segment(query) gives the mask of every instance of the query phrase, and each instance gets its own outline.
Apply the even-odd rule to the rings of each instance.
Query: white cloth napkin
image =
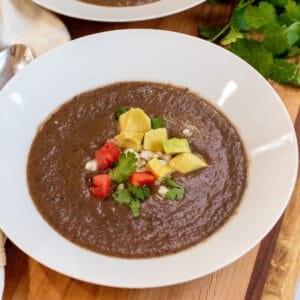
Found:
[[[35,56],[39,56],[50,49],[60,45],[70,40],[70,35],[62,21],[55,15],[33,3],[29,0],[0,0],[0,47],[5,47],[11,45],[20,43],[29,46],[34,51]]]

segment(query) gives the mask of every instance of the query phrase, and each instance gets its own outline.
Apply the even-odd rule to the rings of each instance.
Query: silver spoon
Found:
[[[24,45],[18,44],[6,48],[0,52],[0,91],[6,83],[19,71],[23,68],[30,62],[35,58],[30,48]]]

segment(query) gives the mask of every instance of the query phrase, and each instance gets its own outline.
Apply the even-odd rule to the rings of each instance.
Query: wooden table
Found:
[[[284,215],[264,240],[239,260],[223,269],[208,276],[187,283],[165,288],[138,290],[111,288],[81,282],[62,275],[43,266],[26,255],[9,242],[7,244],[8,263],[6,269],[6,284],[4,294],[4,300],[13,299],[41,299],[46,300],[67,299],[136,300],[203,300],[276,299],[293,299],[296,282],[300,267],[300,223],[298,216],[300,216],[300,179],[298,178],[294,194]],[[130,28],[157,28],[185,33],[197,36],[197,27],[201,24],[209,24],[222,25],[228,21],[233,5],[211,6],[205,3],[187,11],[173,16],[145,22],[116,24],[102,23],[83,21],[61,16],[71,34],[72,39],[89,34],[113,29]],[[300,89],[280,85],[272,83],[275,89],[281,97],[288,110],[300,137],[300,116],[297,117],[300,101]]]

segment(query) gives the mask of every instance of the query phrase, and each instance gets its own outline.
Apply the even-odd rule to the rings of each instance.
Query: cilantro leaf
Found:
[[[276,10],[275,10],[274,6],[266,1],[260,1],[258,6],[249,5],[246,9],[245,14],[245,18],[247,26],[251,29],[261,32],[271,28],[277,27],[279,26],[277,18]]]
[[[140,210],[141,204],[140,200],[133,198],[135,199],[132,199],[129,205],[130,207],[134,218],[138,218],[140,214]]]
[[[115,113],[114,115],[115,119],[115,120],[119,120],[119,117],[123,114],[128,111],[128,109],[124,107],[120,107]]]
[[[131,193],[134,198],[141,200],[143,200],[149,197],[151,193],[151,191],[150,187],[144,186],[136,187],[132,185],[129,182],[128,187],[128,189],[130,193]]]
[[[118,183],[120,183],[126,181],[135,170],[136,172],[137,164],[137,159],[134,153],[129,152],[127,153],[122,153],[118,160],[116,167],[110,171],[110,175],[112,180]]]
[[[294,23],[288,27],[287,32],[287,36],[288,42],[290,47],[294,45],[300,41],[300,22],[296,22]]]
[[[181,186],[174,181],[173,179],[169,178],[166,179],[166,184],[170,187],[172,188],[165,194],[165,198],[169,200],[181,200],[185,197],[184,196],[185,191],[183,186]]]
[[[233,28],[231,28],[228,34],[222,39],[220,43],[225,46],[235,42],[239,39],[245,38],[244,37],[244,35],[239,31]]]
[[[152,118],[151,119],[151,128],[154,129],[163,128],[165,126],[165,122],[163,118],[164,117],[154,117]]]
[[[117,189],[116,191],[112,193],[112,195],[115,201],[116,201],[120,204],[129,204],[132,200],[132,198],[130,192],[126,189]]]
[[[288,35],[288,31],[286,27],[283,27],[278,30],[267,34],[263,42],[263,45],[265,49],[271,52],[275,55],[280,55],[284,53],[289,48]]]
[[[214,32],[209,36],[210,31],[205,29],[199,28],[200,33],[204,31],[203,37],[206,34],[210,41],[219,41],[221,45],[225,46],[250,64],[265,77],[276,81],[280,83],[289,84],[300,86],[299,69],[299,65],[294,64],[285,59],[292,57],[300,56],[300,5],[299,0],[240,0],[233,12],[230,21],[224,28]]]
[[[247,24],[246,21],[245,15],[246,7],[244,6],[237,6],[237,7],[233,12],[230,22],[231,26],[235,29],[241,30],[244,31],[249,29]]]
[[[255,40],[245,39],[241,39],[232,44],[231,51],[239,56],[245,60],[260,72],[263,76],[268,77],[270,75],[273,62],[273,57],[272,53],[266,50],[263,46],[261,42]]]
[[[199,34],[201,36],[209,40],[213,40],[215,37],[219,35],[219,33],[223,31],[224,30],[220,27],[202,26],[198,28]]]
[[[285,5],[287,15],[288,15],[291,20],[296,21],[300,21],[300,4],[298,4],[294,1],[292,0],[288,0],[286,6]]]
[[[269,2],[273,5],[277,7],[283,7],[287,4],[288,0],[269,0]]]
[[[300,68],[293,64],[286,61],[282,59],[276,59],[274,62],[272,69],[272,74],[271,72],[270,78],[280,83],[292,83],[296,85],[300,85]]]
[[[112,193],[114,200],[120,204],[125,204],[129,206],[132,212],[133,217],[135,218],[139,217],[140,213],[141,201],[144,200],[149,197],[151,193],[151,189],[148,187],[136,187],[128,183],[127,185],[127,189],[119,189]]]
[[[166,184],[170,187],[174,187],[181,188],[181,186],[176,183],[173,179],[169,178],[166,179]]]
[[[288,55],[288,57],[292,57],[300,55],[300,48],[296,47],[292,47],[289,52]]]

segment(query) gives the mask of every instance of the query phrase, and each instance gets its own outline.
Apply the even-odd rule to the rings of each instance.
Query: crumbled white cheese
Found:
[[[97,170],[97,161],[95,159],[88,161],[85,165],[85,170],[89,171],[93,171],[92,172]]]
[[[118,190],[122,190],[125,189],[125,185],[122,183],[120,184],[119,184],[117,188]]]
[[[172,156],[167,154],[164,154],[162,157],[163,160],[167,161],[167,162],[171,160]]]
[[[153,152],[144,150],[144,151],[141,152],[140,157],[146,160],[146,161],[150,161],[153,157],[154,153]]]
[[[161,159],[159,161],[162,165],[167,166],[168,165],[168,161]]]
[[[160,152],[156,152],[153,154],[153,158],[159,158],[157,159],[162,158],[163,158],[164,154]]]
[[[187,137],[191,137],[193,134],[191,130],[187,128],[186,127],[183,131],[183,135]]]
[[[158,194],[164,197],[169,190],[169,189],[164,186],[160,186],[158,190]]]

